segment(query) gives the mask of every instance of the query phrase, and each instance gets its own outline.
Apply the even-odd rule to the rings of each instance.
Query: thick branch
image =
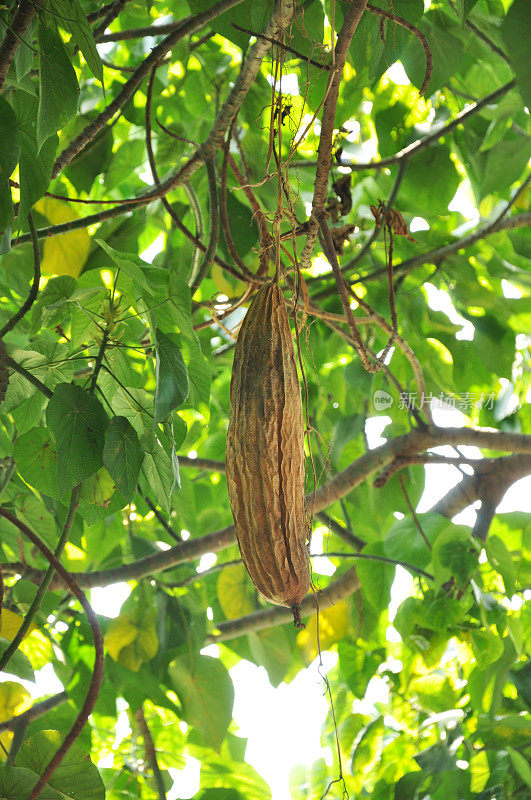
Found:
[[[366,6],[367,0],[354,0],[346,12],[343,24],[337,38],[334,51],[333,71],[330,76],[325,100],[323,106],[321,118],[321,124],[311,216],[309,222],[309,231],[304,249],[301,258],[301,264],[303,268],[309,264],[316,240],[318,227],[318,219],[324,212],[326,202],[335,124],[335,119],[339,90],[347,54],[352,39]],[[336,32],[332,31],[332,37]]]
[[[151,52],[135,71],[113,100],[63,151],[56,160],[52,172],[52,179],[58,176],[61,172],[86,145],[93,140],[96,135],[111,119],[114,115],[133,95],[142,81],[148,74],[153,65],[158,63],[181,39],[197,30],[225,11],[240,3],[243,0],[221,0],[215,6],[183,22],[158,45]]]
[[[277,624],[282,624],[293,621],[293,615],[291,609],[280,606],[276,606],[271,608],[263,609],[243,617],[218,624],[219,634],[211,634],[207,637],[207,641],[212,642],[224,641],[236,638],[252,631],[254,632],[271,627]],[[360,584],[355,568],[352,567],[323,591],[308,595],[300,604],[300,610],[301,616],[308,616],[315,613],[317,609],[317,603],[320,610],[324,610],[350,595],[359,588]]]
[[[350,492],[371,475],[380,471],[399,456],[411,454],[442,445],[472,445],[482,448],[505,452],[531,454],[531,435],[519,434],[479,428],[440,428],[432,426],[423,429],[416,429],[367,452],[317,490],[314,503],[312,492],[307,497],[307,504],[312,506],[314,513],[323,510]],[[80,587],[89,588],[108,585],[121,581],[136,580],[193,560],[208,552],[219,552],[235,543],[234,526],[230,526],[197,539],[188,540],[176,545],[168,550],[159,552],[132,563],[105,570],[76,573],[76,581]],[[29,579],[39,581],[42,577],[42,571],[28,568],[18,562],[4,565],[4,574],[22,574]]]
[[[474,474],[465,477],[433,507],[433,511],[448,517],[454,516],[477,500],[484,502],[494,501],[494,506],[498,505],[509,486],[521,478],[531,473],[531,456],[526,453],[520,453],[515,455],[480,461],[475,468]]]
[[[31,0],[21,0],[17,10],[0,46],[0,94],[2,91],[6,77],[17,50],[21,43],[22,38],[33,18],[36,12],[35,5]]]

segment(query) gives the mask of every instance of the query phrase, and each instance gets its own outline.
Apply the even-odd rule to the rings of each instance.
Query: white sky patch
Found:
[[[370,449],[373,449],[385,443],[386,439],[381,436],[384,429],[392,420],[389,416],[385,415],[384,416],[370,417],[366,419],[365,428],[368,444]]]
[[[296,764],[310,765],[318,758],[325,755],[320,743],[321,729],[329,709],[324,685],[318,671],[318,658],[309,667],[299,672],[289,685],[282,683],[276,688],[270,685],[265,669],[243,660],[229,670],[235,685],[234,719],[239,728],[238,735],[249,738],[245,758],[268,782],[272,791],[272,800],[285,800],[289,797],[288,782],[289,773]],[[324,673],[337,662],[337,653],[323,652]]]
[[[164,250],[165,244],[166,239],[165,234],[161,232],[151,244],[143,251],[139,254],[141,259],[149,263],[151,263],[158,254]]]
[[[448,207],[449,211],[456,211],[462,214],[468,222],[466,225],[461,226],[453,232],[455,237],[461,235],[479,222],[480,216],[478,209],[476,208],[470,183],[468,179],[464,179],[459,185],[455,194]]]
[[[428,282],[423,285],[427,294],[428,304],[434,311],[442,311],[454,324],[462,326],[461,330],[456,333],[456,339],[473,340],[474,336],[474,327],[472,323],[460,315],[456,310],[449,295],[446,291],[438,289],[432,284]]]
[[[430,226],[428,222],[423,218],[419,216],[415,216],[411,221],[409,228],[411,233],[414,233],[419,231],[430,230]]]
[[[276,81],[275,90],[285,95],[297,96],[300,94],[298,80],[298,76],[294,73],[283,74],[281,79]],[[272,87],[274,83],[274,76],[268,74],[267,81]]]
[[[194,797],[199,790],[200,782],[200,778],[201,762],[193,756],[186,756],[186,764],[183,769],[171,768],[168,770],[174,782],[172,787],[167,794],[167,800],[187,800]]]
[[[131,592],[131,588],[126,582],[120,582],[108,587],[98,587],[91,589],[90,598],[91,605],[95,613],[103,615],[108,617],[115,618],[119,615],[122,605],[129,596]]]
[[[511,283],[505,279],[502,279],[501,284],[502,289],[504,297],[514,299],[520,299],[524,296],[524,292],[519,288],[515,286]]]
[[[317,574],[330,576],[334,574],[336,568],[329,558],[324,555],[312,558],[312,570]],[[312,534],[311,541],[311,553],[323,553],[323,544],[328,533],[328,528],[323,526],[315,529]]]
[[[397,61],[387,69],[385,73],[385,77],[389,78],[394,84],[403,86],[410,85],[410,81],[404,68],[401,62]]]
[[[327,274],[331,271],[330,265],[327,259],[322,255],[318,255],[312,259],[311,269],[307,271],[313,276],[311,277],[316,277],[320,275]],[[309,217],[311,212],[312,204],[308,202],[306,210]]]
[[[217,559],[217,555],[214,553],[207,553],[201,556],[199,564],[197,567],[197,572],[199,573],[203,572],[212,567],[216,563]]]

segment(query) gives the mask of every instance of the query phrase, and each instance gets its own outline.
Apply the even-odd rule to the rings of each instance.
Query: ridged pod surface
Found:
[[[309,556],[307,547],[308,523],[304,500],[304,428],[301,396],[292,337],[282,293],[278,285],[271,283],[260,289],[250,305],[240,330],[235,350],[230,393],[230,416],[226,452],[226,471],[229,497],[242,559],[255,588],[270,602],[292,608],[296,622],[300,622],[297,609],[310,586]]]

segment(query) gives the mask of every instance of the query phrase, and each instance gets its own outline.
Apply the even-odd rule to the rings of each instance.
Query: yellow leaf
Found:
[[[229,299],[239,296],[244,290],[246,288],[244,283],[236,279],[232,278],[232,276],[227,277],[222,268],[217,264],[212,264],[210,272],[211,277],[220,293],[225,294]]]
[[[342,600],[329,608],[319,613],[319,642],[321,651],[328,649],[331,645],[344,638],[349,629],[349,607],[346,600]],[[317,615],[313,615],[304,629],[297,634],[297,645],[308,661],[312,661],[318,653],[317,632]]]
[[[139,629],[135,626],[122,620],[119,617],[111,623],[104,638],[105,647],[115,662],[119,660],[120,651],[132,643],[137,637]]]
[[[23,621],[23,617],[3,607],[0,618],[0,636],[5,639],[12,641],[19,629]],[[33,623],[31,623],[28,633],[36,629],[37,626]]]
[[[30,661],[34,669],[42,669],[45,665],[49,664],[53,656],[53,651],[51,642],[40,630],[33,630],[30,635],[21,642],[19,649]]]
[[[484,788],[490,776],[490,768],[487,755],[485,751],[481,751],[471,759],[470,763],[471,785],[471,790],[475,793],[480,793]]]
[[[112,658],[123,666],[133,671],[138,671],[141,665],[154,657],[158,650],[158,639],[151,615],[142,617],[142,611],[130,610],[124,612],[111,623],[104,638],[106,648]]]
[[[243,564],[234,564],[223,569],[218,577],[217,586],[217,592],[219,601],[226,618],[231,619],[246,615],[255,610],[255,594],[250,581]]]
[[[76,278],[80,275],[82,269],[88,257],[90,246],[90,237],[85,229],[79,229],[45,239],[41,264],[41,270],[44,274],[59,275],[70,275]],[[45,217],[51,225],[77,220],[80,216],[72,209],[68,203],[57,199],[45,197],[38,202],[35,207],[37,211]]]
[[[83,482],[80,497],[83,501],[105,508],[108,504],[115,490],[115,485],[113,480],[106,469],[102,467],[93,475],[88,479]]]
[[[6,681],[0,684],[0,722],[10,719],[14,716],[27,710],[32,704],[31,698],[29,692],[21,685],[15,682],[10,681]],[[0,742],[8,753],[14,733],[9,732],[3,732],[0,736]],[[0,753],[4,752],[0,747]]]

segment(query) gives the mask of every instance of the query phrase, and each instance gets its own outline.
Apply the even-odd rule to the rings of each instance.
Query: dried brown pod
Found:
[[[341,207],[341,216],[346,216],[351,212],[352,208],[351,179],[352,174],[348,173],[340,176],[337,180],[333,182],[332,187],[340,201]]]
[[[301,396],[292,337],[282,292],[275,282],[259,290],[249,308],[239,333],[235,351],[230,394],[230,415],[226,451],[226,470],[228,491],[239,547],[245,567],[256,589],[270,602],[292,608],[296,625],[301,626],[299,605],[310,587],[310,573],[307,543],[309,527],[304,498],[304,426]]]
[[[341,226],[332,228],[330,230],[331,235],[334,245],[335,252],[339,255],[343,255],[345,244],[350,243],[350,235],[357,230],[357,226],[353,224],[346,224]]]
[[[377,226],[385,225],[393,234],[400,236],[404,236],[410,241],[416,243],[416,240],[410,235],[408,227],[400,211],[394,208],[387,208],[384,203],[380,200],[378,206],[370,205],[369,207],[374,217]]]

